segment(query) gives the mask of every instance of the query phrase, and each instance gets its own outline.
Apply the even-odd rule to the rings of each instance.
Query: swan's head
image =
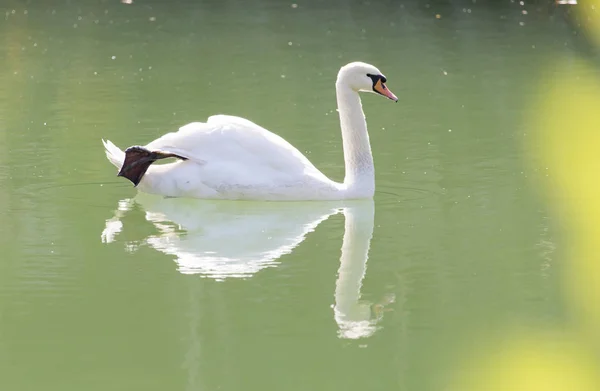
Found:
[[[386,87],[387,78],[374,66],[363,62],[352,62],[342,67],[339,71],[336,84],[342,84],[347,86],[356,91],[371,92],[379,94],[397,102],[398,98]]]

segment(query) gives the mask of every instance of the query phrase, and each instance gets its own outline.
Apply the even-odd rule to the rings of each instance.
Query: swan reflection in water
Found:
[[[323,221],[340,212],[345,215],[345,222],[340,261],[335,289],[334,318],[338,325],[339,337],[353,339],[371,336],[375,332],[385,305],[394,301],[392,296],[377,304],[360,301],[362,281],[365,275],[374,222],[374,205],[372,200],[336,202],[254,202],[214,201],[193,199],[167,198],[140,193],[134,198],[120,201],[114,216],[107,220],[101,236],[103,243],[113,243],[123,228],[122,217],[136,205],[145,210],[145,219],[154,225],[158,232],[145,238],[142,242],[161,252],[174,256],[181,274],[196,274],[218,280],[230,278],[250,277],[264,268],[277,266],[282,255],[290,253]],[[126,249],[138,247],[135,243],[126,243]]]

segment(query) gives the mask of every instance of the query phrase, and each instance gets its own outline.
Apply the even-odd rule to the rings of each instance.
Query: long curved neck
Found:
[[[345,166],[345,173],[344,184],[348,190],[359,187],[362,192],[373,193],[375,188],[374,179],[374,167],[368,132],[365,118],[358,92],[354,91],[343,82],[338,81],[336,85],[337,101],[340,120],[343,143]]]

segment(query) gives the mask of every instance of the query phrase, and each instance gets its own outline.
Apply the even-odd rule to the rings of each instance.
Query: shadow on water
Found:
[[[261,270],[279,265],[281,257],[294,251],[317,226],[331,216],[341,212],[345,217],[344,234],[342,242],[340,262],[335,288],[334,318],[338,326],[340,338],[353,339],[372,336],[383,316],[384,306],[395,301],[392,294],[379,303],[361,301],[361,286],[366,273],[369,249],[374,227],[374,205],[373,200],[336,202],[300,202],[296,203],[262,202],[236,202],[167,198],[139,193],[135,198],[120,200],[113,217],[106,220],[100,239],[105,243],[116,243],[118,234],[125,228],[121,218],[137,206],[145,211],[145,219],[155,227],[157,232],[134,242],[125,242],[125,248],[129,251],[137,249],[141,245],[146,245],[165,254],[174,256],[180,273],[189,275],[193,274],[222,281],[231,278],[249,278]]]

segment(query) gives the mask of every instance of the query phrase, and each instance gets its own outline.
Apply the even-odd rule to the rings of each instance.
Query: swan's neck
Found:
[[[337,82],[336,87],[338,108],[340,120],[343,143],[345,166],[345,175],[344,184],[347,190],[358,189],[362,192],[368,192],[371,196],[374,191],[375,186],[374,181],[374,167],[368,132],[365,118],[360,99],[359,94],[343,83]]]

